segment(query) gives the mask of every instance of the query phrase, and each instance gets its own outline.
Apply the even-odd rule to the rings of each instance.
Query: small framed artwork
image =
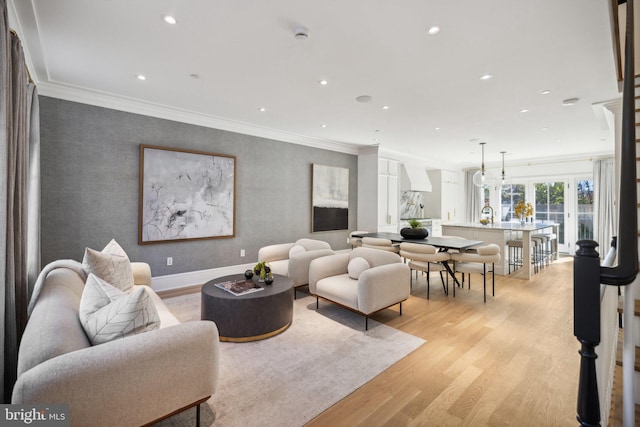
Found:
[[[345,168],[313,164],[312,167],[312,232],[317,232],[335,230],[344,230],[348,229],[349,200],[349,169]]]
[[[203,239],[230,238],[235,236],[235,174],[236,160],[235,156],[147,145],[140,145],[139,196],[139,244],[145,244]]]

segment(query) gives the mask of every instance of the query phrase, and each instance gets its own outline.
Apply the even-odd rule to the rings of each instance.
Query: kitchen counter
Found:
[[[546,229],[551,229],[556,235],[558,232],[558,224],[550,222],[538,222],[521,224],[517,222],[497,222],[493,224],[482,225],[481,223],[464,223],[442,224],[442,234],[446,236],[457,236],[472,240],[482,240],[488,244],[493,243],[499,245],[501,252],[501,259],[500,263],[495,265],[495,273],[499,275],[507,275],[509,270],[508,267],[509,260],[508,255],[507,241],[516,238],[521,238],[529,244],[523,244],[523,259],[531,259],[530,245],[531,233]],[[525,262],[522,268],[511,274],[529,280],[532,276],[532,270],[531,263]],[[555,251],[557,257],[557,247]]]

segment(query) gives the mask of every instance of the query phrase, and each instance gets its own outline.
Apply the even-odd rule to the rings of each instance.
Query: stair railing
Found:
[[[625,286],[633,282],[638,272],[638,234],[637,217],[635,123],[633,16],[633,0],[627,0],[625,42],[625,53],[621,147],[619,203],[619,221],[617,257],[618,263],[614,266],[600,265],[600,258],[596,249],[598,243],[591,240],[581,240],[576,243],[577,249],[574,260],[574,334],[581,344],[579,353],[581,357],[577,403],[577,419],[581,426],[599,426],[601,420],[596,371],[596,356],[595,348],[600,342],[600,324],[601,320],[600,303],[600,284],[621,286]]]

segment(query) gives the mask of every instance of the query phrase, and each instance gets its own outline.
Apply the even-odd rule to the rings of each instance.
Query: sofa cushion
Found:
[[[364,271],[370,268],[370,266],[367,260],[361,257],[356,257],[350,260],[347,268],[349,277],[357,280]]]
[[[289,258],[291,258],[298,254],[303,253],[307,251],[304,246],[299,245],[295,245],[290,249],[289,254]]]
[[[129,294],[125,293],[103,280],[90,273],[85,286],[80,303],[79,317],[82,324],[91,342],[95,345],[132,335],[159,328],[160,320],[154,305],[145,287],[138,287]]]
[[[116,241],[112,239],[103,250],[99,252],[90,248],[86,248],[82,264],[87,274],[92,273],[121,290],[126,291],[132,288],[134,283],[132,270],[130,261],[125,252]]]

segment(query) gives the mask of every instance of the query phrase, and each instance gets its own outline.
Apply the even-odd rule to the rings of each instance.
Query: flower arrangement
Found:
[[[262,261],[264,262],[259,262],[254,266],[253,271],[255,274],[259,276],[259,278],[263,280],[271,271],[271,269],[268,264],[269,263]]]
[[[520,201],[515,207],[515,212],[516,216],[522,220],[526,217],[534,216],[533,215],[533,207],[531,203],[525,203],[524,201]]]

